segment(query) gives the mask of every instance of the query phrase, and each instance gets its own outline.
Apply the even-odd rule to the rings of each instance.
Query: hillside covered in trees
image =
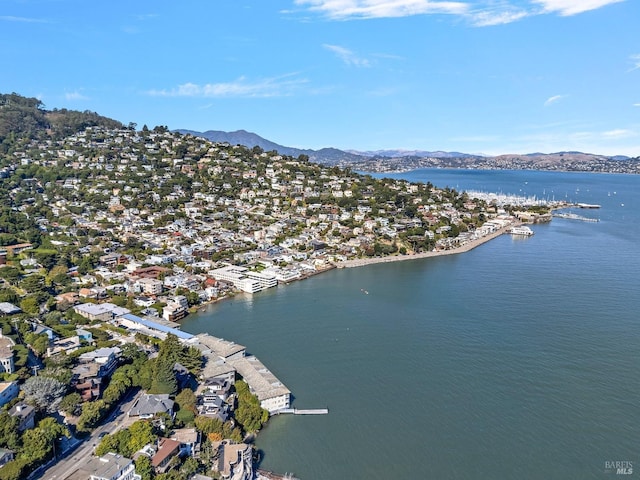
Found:
[[[64,109],[47,111],[44,105],[39,99],[24,97],[15,93],[9,94],[0,94],[0,153],[7,153],[18,139],[25,138],[40,138],[47,135],[57,139],[65,137],[91,126],[101,126],[107,128],[119,128],[123,126],[121,122],[101,116],[94,112],[88,111],[83,112]]]

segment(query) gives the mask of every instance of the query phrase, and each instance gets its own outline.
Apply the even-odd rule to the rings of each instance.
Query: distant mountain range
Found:
[[[312,162],[328,165],[348,166],[355,170],[379,172],[420,168],[459,168],[506,169],[591,171],[637,173],[639,158],[634,159],[624,156],[607,156],[571,151],[551,153],[509,154],[495,156],[477,155],[458,152],[409,150],[394,149],[370,151],[342,150],[334,148],[325,148],[318,150],[293,148],[277,144],[254,133],[243,130],[228,132],[211,130],[204,132],[180,129],[175,131],[185,134],[202,137],[215,142],[228,143],[232,145],[242,145],[250,148],[257,146],[266,151],[276,151],[284,155],[296,157],[306,154]]]
[[[229,132],[210,130],[202,132],[180,129],[177,132],[205,138],[211,141],[223,143],[228,143],[232,145],[242,145],[250,148],[257,146],[261,148],[265,151],[271,151],[275,150],[281,154],[296,157],[300,155],[307,155],[311,161],[316,163],[334,165],[355,162],[360,162],[366,159],[367,157],[333,148],[324,148],[319,150],[305,149],[283,146],[263,138],[254,133],[241,130]]]
[[[411,150],[395,149],[386,149],[388,150],[365,151],[347,150],[347,152],[366,157],[386,157],[391,158],[414,157],[423,158],[427,157],[436,158],[462,158],[483,156],[485,155],[476,155],[458,152],[432,151]]]

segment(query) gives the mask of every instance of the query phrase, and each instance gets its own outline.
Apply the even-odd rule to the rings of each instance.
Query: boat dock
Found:
[[[555,213],[551,215],[556,218],[560,218],[590,222],[599,222],[600,220],[596,218],[587,217],[572,213]]]
[[[283,414],[306,415],[320,415],[329,414],[329,408],[319,409],[305,409],[287,408],[285,409],[281,409],[272,413],[275,415]]]

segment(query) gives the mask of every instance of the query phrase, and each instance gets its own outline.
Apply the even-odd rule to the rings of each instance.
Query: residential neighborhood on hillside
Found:
[[[58,140],[48,134],[13,137],[0,157],[0,189],[5,200],[0,208],[0,361],[4,381],[0,385],[0,448],[3,456],[0,480],[25,478],[55,469],[55,478],[158,478],[277,478],[258,470],[251,439],[272,414],[293,413],[291,390],[242,345],[208,335],[193,335],[181,330],[178,322],[200,305],[240,294],[250,295],[313,275],[354,260],[418,254],[456,249],[518,223],[550,220],[549,207],[531,199],[483,200],[451,189],[368,176],[311,163],[303,156],[292,158],[273,151],[219,143],[168,131],[165,127],[138,130],[132,125],[127,128],[88,127]]]

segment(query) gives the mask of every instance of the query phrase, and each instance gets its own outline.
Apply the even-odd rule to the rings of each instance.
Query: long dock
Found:
[[[583,221],[588,222],[599,222],[599,219],[595,218],[587,217],[572,213],[555,213],[551,215],[556,218],[560,218],[567,219]]]
[[[304,409],[288,408],[286,409],[281,409],[272,413],[275,415],[283,414],[306,415],[320,415],[329,414],[329,408],[319,409]]]

